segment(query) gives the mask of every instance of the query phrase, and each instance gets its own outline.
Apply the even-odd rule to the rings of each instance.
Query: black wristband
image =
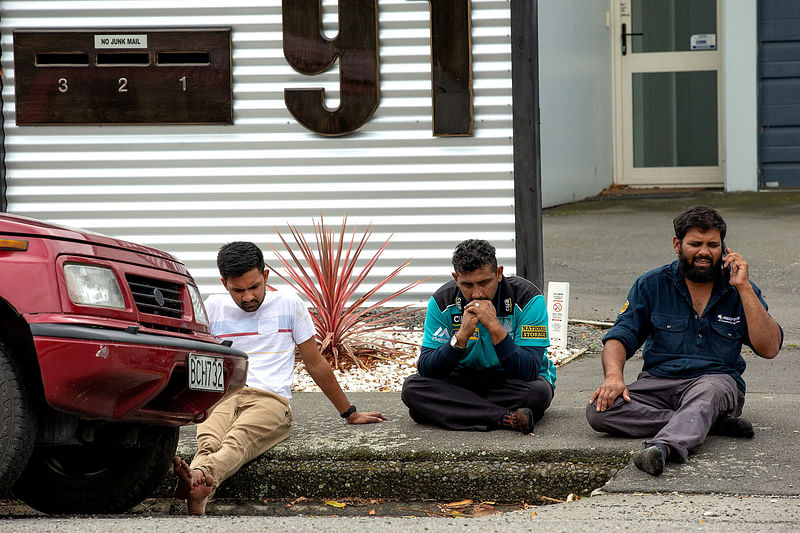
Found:
[[[351,404],[349,408],[345,411],[341,413],[340,412],[340,417],[345,419],[347,418],[357,410],[355,405]]]

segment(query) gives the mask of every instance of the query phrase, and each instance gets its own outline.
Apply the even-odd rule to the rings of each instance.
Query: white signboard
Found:
[[[95,49],[143,49],[147,48],[147,34],[94,34]]]
[[[547,305],[548,309],[550,345],[554,347],[567,348],[568,307],[569,297],[569,282],[549,282],[548,286]]]
[[[690,50],[712,50],[716,49],[716,34],[696,34],[690,36]]]

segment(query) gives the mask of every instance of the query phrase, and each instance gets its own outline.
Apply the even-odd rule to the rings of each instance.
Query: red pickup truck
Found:
[[[210,408],[230,392],[244,386],[248,356],[211,336],[200,293],[186,267],[170,254],[142,245],[8,214],[0,214],[0,483],[31,506],[47,513],[113,513],[126,511],[146,498],[160,484],[176,450],[179,426],[204,420]]]

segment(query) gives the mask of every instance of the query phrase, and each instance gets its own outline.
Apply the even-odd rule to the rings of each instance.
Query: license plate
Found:
[[[189,354],[188,358],[189,376],[189,389],[195,390],[218,391],[224,391],[224,379],[223,358],[219,357],[206,356],[195,354]]]

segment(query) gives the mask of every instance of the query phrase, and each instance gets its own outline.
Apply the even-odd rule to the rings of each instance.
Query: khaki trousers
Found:
[[[213,484],[214,492],[221,483],[234,474],[243,466],[289,436],[292,418],[288,399],[278,394],[255,388],[245,387],[214,407],[207,420],[197,426],[197,451],[190,465],[191,469],[200,469],[204,474],[213,476]]]

